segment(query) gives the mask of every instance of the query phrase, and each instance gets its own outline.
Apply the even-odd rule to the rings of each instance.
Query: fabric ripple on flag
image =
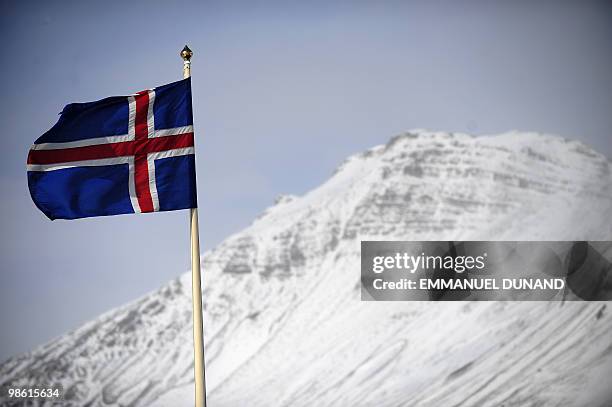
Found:
[[[36,141],[30,150],[27,161],[28,183],[32,198],[37,207],[51,219],[72,219],[97,216],[177,210],[197,207],[195,170],[194,141],[190,78],[128,96],[111,97],[94,102],[69,104],[63,109],[59,121]]]

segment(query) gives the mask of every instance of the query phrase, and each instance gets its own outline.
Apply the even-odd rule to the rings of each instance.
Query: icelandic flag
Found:
[[[197,207],[193,125],[190,77],[183,80],[127,96],[110,97],[94,102],[69,104],[63,110],[57,123],[37,140],[30,150],[27,159],[28,183],[31,196],[37,207],[50,219],[72,219],[97,216],[176,210]]]

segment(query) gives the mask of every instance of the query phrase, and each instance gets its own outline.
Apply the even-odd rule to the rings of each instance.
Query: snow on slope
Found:
[[[360,240],[612,240],[612,162],[582,144],[549,135],[517,132],[487,137],[413,130],[345,161],[330,180],[302,197],[283,197],[243,231],[234,235],[203,256],[206,357],[209,406],[606,406],[612,404],[612,391],[608,383],[612,373],[612,310],[603,303],[478,303],[360,302]],[[7,360],[0,368],[0,383],[62,382],[73,405],[108,406],[193,406],[193,392],[190,276],[187,272],[158,291],[109,313],[27,354]]]

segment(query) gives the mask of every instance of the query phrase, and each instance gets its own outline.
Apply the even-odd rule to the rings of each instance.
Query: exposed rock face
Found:
[[[609,160],[580,143],[546,135],[518,133],[476,138],[463,134],[434,133],[417,130],[395,137],[387,144],[350,157],[326,183],[302,197],[282,197],[247,229],[230,237],[203,257],[205,324],[208,400],[210,406],[540,406],[603,406],[612,404],[612,309],[604,303],[473,302],[457,303],[377,303],[360,301],[359,270],[360,240],[612,240],[612,175]],[[148,296],[110,312],[68,334],[29,353],[5,361],[0,368],[0,383],[63,383],[70,405],[113,406],[193,406],[192,342],[190,276],[188,272]]]

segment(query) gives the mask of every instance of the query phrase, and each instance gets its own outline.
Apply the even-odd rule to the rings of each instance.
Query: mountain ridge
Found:
[[[612,180],[610,160],[581,143],[549,135],[516,132],[484,137],[465,134],[412,130],[345,160],[328,181],[300,197],[282,198],[246,227],[203,255],[206,358],[209,402],[212,406],[327,405],[500,405],[539,405],[550,396],[560,405],[574,405],[582,390],[593,385],[592,372],[609,372],[612,342],[604,337],[612,328],[611,314],[597,303],[480,303],[360,303],[359,298],[359,240],[612,240],[612,226],[601,222],[612,215]],[[73,405],[192,405],[191,301],[189,272],[183,274],[157,290],[112,311],[26,354],[9,359],[0,366],[0,383],[62,382]],[[555,384],[559,374],[537,372],[548,365],[576,366],[570,376],[583,384]],[[501,364],[517,382],[503,388]],[[612,395],[604,388],[593,390],[604,401],[612,400]],[[547,335],[569,334],[571,345]],[[520,377],[521,372],[535,375],[531,383]],[[595,355],[609,362],[605,366],[596,363]],[[592,349],[573,343],[587,340]],[[521,354],[534,366],[523,366]],[[559,394],[537,394],[555,388]],[[525,337],[524,331],[533,333],[535,340]],[[562,360],[546,360],[553,354]]]

